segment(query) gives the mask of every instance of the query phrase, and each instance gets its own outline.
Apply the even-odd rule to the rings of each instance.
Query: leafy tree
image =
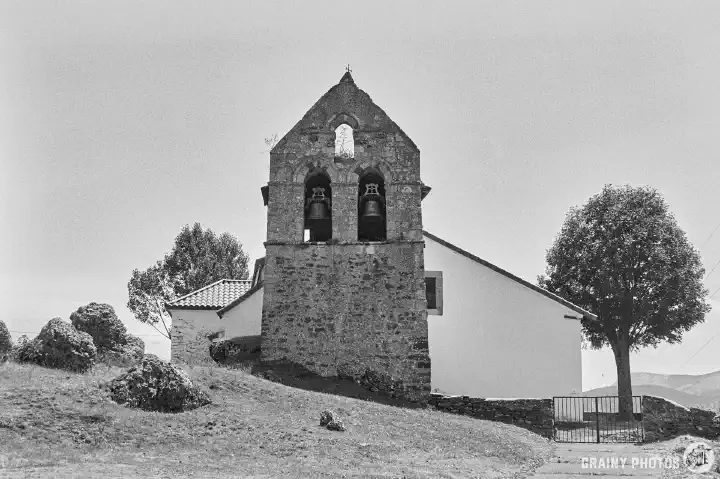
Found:
[[[170,280],[164,268],[164,261],[158,261],[155,265],[143,271],[135,269],[128,284],[128,294],[129,298],[127,306],[139,321],[150,325],[164,336],[170,339],[170,316],[163,305],[179,297],[174,291],[171,285]]]
[[[235,237],[227,233],[217,235],[210,229],[203,230],[198,222],[191,228],[186,224],[176,238],[172,251],[154,265],[143,271],[135,269],[128,284],[129,299],[127,306],[139,321],[149,324],[166,337],[170,338],[170,317],[164,306],[164,304],[221,279],[246,279],[248,275],[248,257]]]
[[[538,277],[539,284],[548,290],[596,314],[597,321],[582,319],[583,334],[594,350],[608,345],[612,348],[616,363],[621,418],[632,418],[632,391],[630,369],[630,352],[665,341],[672,344],[681,342],[682,334],[703,321],[711,306],[704,301],[708,291],[701,285],[704,272],[699,254],[679,227],[661,195],[653,188],[606,185],[600,194],[593,196],[583,207],[571,209],[558,236],[546,255],[547,266],[546,274]]]

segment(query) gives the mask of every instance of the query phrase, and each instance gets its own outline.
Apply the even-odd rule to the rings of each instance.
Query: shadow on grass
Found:
[[[416,409],[425,407],[420,404],[399,398],[391,397],[378,391],[372,391],[351,379],[336,377],[324,377],[299,364],[286,361],[262,361],[257,359],[252,361],[246,361],[241,367],[254,375],[283,385],[305,390],[359,399],[392,406]]]
[[[422,408],[422,405],[404,399],[392,397],[379,391],[374,391],[350,378],[340,377],[324,377],[299,364],[287,360],[265,361],[261,360],[261,336],[248,336],[231,338],[213,343],[210,348],[210,356],[218,365],[232,369],[241,369],[251,374],[283,385],[305,390],[355,398],[387,405],[409,408]]]

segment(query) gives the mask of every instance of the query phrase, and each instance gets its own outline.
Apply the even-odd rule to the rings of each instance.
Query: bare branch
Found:
[[[167,326],[165,320],[164,314],[163,314],[165,311],[164,304],[161,303],[160,298],[156,297],[155,296],[155,300],[156,308],[158,309],[158,313],[161,323],[162,321],[163,326],[167,333],[167,337],[170,338],[170,331]]]
[[[160,329],[156,327],[154,323],[147,323],[152,327],[159,333],[163,336],[169,339],[171,339],[169,335],[167,335],[160,330]]]

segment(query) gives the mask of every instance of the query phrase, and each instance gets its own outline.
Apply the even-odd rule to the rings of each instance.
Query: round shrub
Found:
[[[52,318],[42,329],[36,338],[23,344],[18,352],[18,361],[23,362],[28,362],[47,367],[77,372],[84,372],[90,369],[94,364],[97,352],[91,336],[84,332],[78,331],[70,324],[65,322],[60,318]]]
[[[98,352],[98,361],[111,366],[128,367],[135,365],[143,358],[145,349],[144,342],[140,338],[128,333],[126,336],[126,341],[124,345],[119,345],[117,349],[103,349]]]
[[[13,343],[12,338],[6,326],[3,321],[0,321],[0,362],[4,362],[10,354],[13,347]]]
[[[194,409],[209,404],[210,400],[208,395],[194,385],[185,371],[151,354],[146,354],[141,362],[122,375],[114,379],[107,385],[112,399],[119,404],[123,404],[128,407],[151,411],[166,412],[180,412]]]
[[[143,340],[138,337],[128,333],[126,336],[126,342],[123,349],[126,354],[137,362],[141,360],[145,354],[145,345]]]
[[[21,352],[27,343],[31,342],[26,335],[21,335],[14,344],[9,354],[9,361],[20,362],[19,357]]]
[[[118,318],[112,306],[108,304],[92,302],[81,307],[70,315],[70,319],[73,326],[78,330],[89,334],[93,339],[95,346],[100,351],[107,349],[120,349],[117,347],[126,343],[126,327]]]

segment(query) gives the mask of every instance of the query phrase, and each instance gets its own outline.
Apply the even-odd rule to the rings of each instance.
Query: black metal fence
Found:
[[[633,410],[632,419],[621,418],[619,412],[619,396],[585,397],[572,396],[572,397],[553,397],[554,419],[554,439],[558,442],[587,443],[632,443],[643,442],[644,434],[642,419],[642,396],[632,396]]]

